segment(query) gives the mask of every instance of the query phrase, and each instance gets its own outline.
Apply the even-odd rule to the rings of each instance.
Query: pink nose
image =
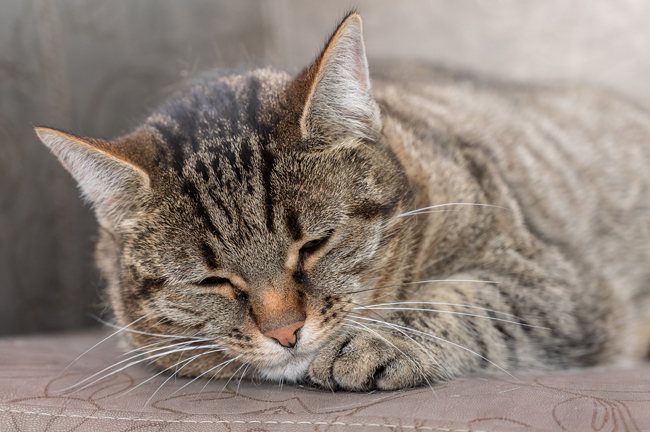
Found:
[[[278,341],[282,346],[289,347],[293,347],[296,342],[296,331],[304,325],[304,321],[297,321],[293,323],[264,333],[263,334],[267,337],[272,338]]]

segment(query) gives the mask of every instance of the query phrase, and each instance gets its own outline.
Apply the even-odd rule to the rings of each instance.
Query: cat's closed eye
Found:
[[[312,240],[308,242],[305,243],[301,249],[302,250],[304,251],[309,250],[315,247],[321,243],[323,239],[318,239],[316,240]]]
[[[206,278],[195,284],[200,287],[208,290],[212,292],[215,292],[229,298],[242,298],[243,293],[236,285],[232,283],[229,279],[215,276],[211,276]]]
[[[314,254],[319,250],[322,249],[332,236],[334,230],[330,231],[323,237],[311,240],[304,243],[299,252],[301,260],[306,258]]]
[[[215,287],[219,286],[230,285],[232,286],[231,282],[227,279],[226,278],[214,277],[208,277],[195,284],[202,287]]]

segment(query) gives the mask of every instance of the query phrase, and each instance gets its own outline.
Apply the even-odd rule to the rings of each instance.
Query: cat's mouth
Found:
[[[280,357],[266,363],[258,366],[258,372],[263,378],[275,381],[282,381],[291,383],[295,383],[305,378],[307,374],[310,364],[318,352],[330,338],[323,335],[328,333],[323,329],[318,329],[312,322],[304,326],[309,328],[302,330],[302,336],[295,347],[291,349],[281,349]]]

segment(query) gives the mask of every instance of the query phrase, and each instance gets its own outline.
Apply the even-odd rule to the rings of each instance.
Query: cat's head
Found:
[[[109,284],[110,300],[119,325],[127,327],[131,341],[138,346],[153,344],[152,356],[167,367],[180,359],[154,350],[177,343],[187,360],[193,353],[191,346],[204,345],[205,355],[177,366],[180,374],[197,375],[215,368],[223,356],[249,362],[267,377],[293,379],[301,378],[316,351],[344,328],[346,314],[376,298],[388,299],[404,276],[400,261],[411,244],[404,218],[396,217],[409,206],[412,192],[398,159],[383,143],[380,110],[372,97],[359,16],[353,12],[344,19],[317,60],[295,78],[263,69],[244,74],[204,80],[175,96],[134,132],[111,142],[84,138],[47,128],[37,128],[38,135],[76,179],[85,198],[93,204],[101,228],[97,256],[99,265]]]

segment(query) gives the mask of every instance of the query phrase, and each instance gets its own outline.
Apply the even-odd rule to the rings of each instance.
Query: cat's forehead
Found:
[[[313,160],[309,163],[304,160],[309,155],[295,146],[285,146],[287,134],[277,130],[283,127],[296,128],[299,137],[299,126],[296,120],[288,121],[287,117],[295,114],[283,104],[284,91],[291,80],[288,75],[261,70],[241,75],[231,76],[200,84],[172,99],[146,122],[157,133],[160,149],[157,164],[162,170],[173,174],[165,177],[165,186],[160,192],[178,203],[179,209],[173,206],[163,219],[185,227],[194,227],[196,232],[207,229],[222,246],[239,245],[233,253],[237,261],[245,261],[248,257],[238,255],[250,243],[263,243],[269,246],[288,233],[285,221],[301,211],[295,207],[305,200],[307,189],[304,178],[314,171]],[[304,199],[296,201],[296,193],[302,189]],[[320,208],[312,208],[311,214],[320,214]],[[302,234],[295,232],[290,236],[298,238]],[[225,260],[227,254],[223,249],[220,253]],[[319,195],[322,202],[326,197],[324,192]]]
[[[243,75],[233,75],[219,78],[207,79],[172,98],[147,120],[147,124],[155,129],[161,142],[161,159],[159,163],[164,164],[180,173],[186,164],[193,164],[197,157],[207,163],[215,157],[231,159],[238,153],[244,159],[257,147],[267,147],[284,114],[281,105],[283,92],[290,80],[288,75],[267,70],[256,70]]]

